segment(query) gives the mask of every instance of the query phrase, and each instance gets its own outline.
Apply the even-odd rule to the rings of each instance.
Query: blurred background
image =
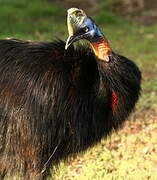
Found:
[[[151,0],[79,0],[0,0],[0,38],[13,37],[27,40],[44,41],[50,41],[58,37],[64,40],[68,37],[66,22],[66,10],[71,7],[76,7],[84,9],[97,23],[104,33],[114,51],[131,59],[139,66],[142,72],[142,91],[140,100],[135,111],[119,132],[114,133],[107,140],[105,139],[99,144],[80,156],[66,164],[62,162],[60,168],[56,172],[55,180],[148,180],[157,180],[157,121],[157,0]],[[53,179],[50,175],[49,180]]]

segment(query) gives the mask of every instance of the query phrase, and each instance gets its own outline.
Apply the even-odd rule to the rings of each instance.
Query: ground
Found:
[[[142,123],[138,121],[127,122],[124,128],[116,134],[114,134],[106,141],[102,141],[101,144],[87,152],[84,156],[76,159],[64,170],[64,176],[62,175],[56,177],[57,180],[79,180],[77,179],[86,180],[102,180],[100,179],[109,180],[148,180],[146,179],[157,180],[157,171],[156,167],[157,159],[156,155],[157,151],[157,146],[156,144],[157,138],[156,134],[157,130],[157,120],[155,116],[148,114],[145,117],[150,119],[149,123]]]

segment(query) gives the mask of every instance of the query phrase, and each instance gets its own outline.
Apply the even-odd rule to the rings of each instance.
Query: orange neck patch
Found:
[[[109,53],[111,50],[111,49],[107,40],[102,37],[101,36],[97,42],[93,42],[92,41],[91,46],[95,54],[98,58],[99,59],[106,62],[109,62],[109,55],[110,57]]]

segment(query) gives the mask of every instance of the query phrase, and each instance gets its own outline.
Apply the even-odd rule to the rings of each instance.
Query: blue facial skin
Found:
[[[73,36],[69,36],[69,37],[66,42],[65,49],[66,49],[73,43],[81,39],[85,39],[89,41],[91,43],[98,42],[100,39],[100,37],[104,37],[104,36],[97,26],[94,23],[92,19],[88,18],[86,18],[81,25],[81,26],[78,27],[78,29]]]
[[[101,31],[99,29],[90,18],[86,18],[79,28],[77,32],[76,31],[76,36],[78,36],[80,40],[81,39],[86,39],[92,43],[97,42],[101,36],[102,38],[103,36],[103,35]]]

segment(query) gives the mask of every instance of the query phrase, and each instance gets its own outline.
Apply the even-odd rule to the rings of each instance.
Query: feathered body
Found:
[[[65,52],[65,42],[59,40],[54,42],[46,43],[35,43],[11,39],[9,40],[0,40],[0,178],[18,176],[20,180],[35,180],[42,179],[44,174],[46,173],[50,166],[59,162],[59,160],[64,159],[86,149],[91,146],[100,141],[102,137],[107,136],[114,129],[118,129],[133,109],[139,96],[141,75],[139,70],[133,62],[122,56],[118,55],[113,52],[110,58],[110,64],[97,59],[89,47],[80,46],[76,49],[72,46]]]

